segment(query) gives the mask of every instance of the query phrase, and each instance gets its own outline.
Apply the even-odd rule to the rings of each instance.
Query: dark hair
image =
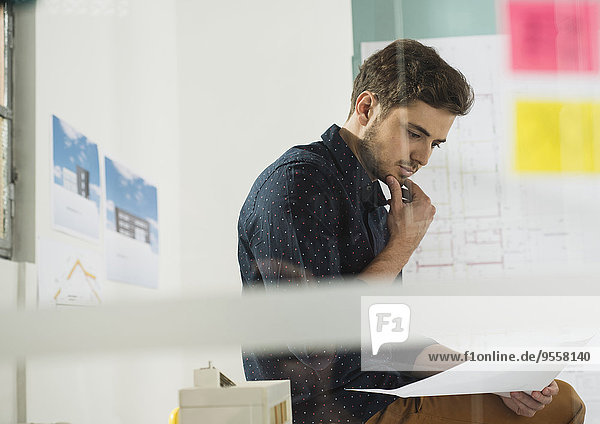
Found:
[[[381,106],[381,113],[384,118],[394,107],[405,106],[414,101],[420,100],[435,108],[444,109],[456,115],[464,115],[468,113],[474,101],[474,95],[473,90],[462,73],[457,70],[444,61],[433,48],[424,45],[414,40],[406,39],[400,39],[393,42],[383,49],[370,56],[362,65],[354,82],[351,107],[349,117],[353,114],[358,96],[363,92],[367,90],[375,93]]]

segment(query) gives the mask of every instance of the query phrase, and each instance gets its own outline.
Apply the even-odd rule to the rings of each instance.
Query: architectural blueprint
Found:
[[[508,65],[508,44],[505,37],[499,35],[422,39],[425,44],[435,47],[443,58],[465,75],[475,90],[475,103],[471,112],[463,117],[458,117],[443,147],[433,152],[429,164],[413,177],[431,199],[438,210],[427,234],[403,271],[404,285],[428,281],[476,279],[487,276],[567,274],[572,270],[593,269],[595,253],[600,249],[600,228],[595,217],[600,213],[598,174],[565,172],[525,173],[515,171],[514,164],[516,105],[521,100],[544,98],[562,101],[572,100],[573,92],[598,98],[599,84],[597,76],[589,76],[583,83],[580,78],[556,76],[534,80],[512,75]],[[387,44],[366,42],[362,50],[365,56]],[[540,143],[544,140],[532,139],[524,142]],[[569,92],[572,98],[564,98]]]

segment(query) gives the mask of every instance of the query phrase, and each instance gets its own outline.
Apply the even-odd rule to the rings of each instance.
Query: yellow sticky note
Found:
[[[553,102],[519,101],[516,105],[516,130],[515,167],[517,171],[528,172],[561,172],[584,173],[600,172],[600,104],[589,102]]]
[[[591,115],[590,115],[592,130],[591,156],[593,173],[600,173],[600,103],[593,103],[591,109]]]
[[[561,171],[560,156],[560,135],[559,116],[562,104],[558,102],[538,102],[518,101],[516,107],[516,134],[515,159],[516,171]]]

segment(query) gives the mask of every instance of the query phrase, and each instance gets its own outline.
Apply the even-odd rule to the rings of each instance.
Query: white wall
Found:
[[[178,217],[180,192],[176,66],[175,1],[154,1],[132,0],[125,2],[106,2],[84,1],[74,3],[66,0],[39,0],[36,9],[36,111],[36,220],[38,237],[49,237],[102,252],[103,244],[86,243],[52,230],[50,208],[51,114],[57,115],[98,144],[100,149],[110,157],[126,164],[134,171],[158,185],[159,215],[160,284],[158,290],[141,289],[135,286],[109,282],[105,286],[104,296],[108,301],[128,299],[154,299],[169,295],[179,295],[181,288],[179,265],[180,226]],[[111,5],[123,5],[111,9]]]
[[[224,291],[239,291],[241,284],[237,259],[237,218],[242,204],[254,180],[264,168],[291,146],[315,141],[333,123],[343,124],[349,108],[352,84],[352,33],[350,0],[308,1],[274,0],[208,2],[191,0],[177,1],[178,69],[181,149],[180,156],[182,193],[181,210],[182,228],[192,236],[182,237],[182,276],[185,292]]]
[[[160,237],[160,276],[157,291],[106,281],[103,292],[107,303],[125,300],[147,300],[221,292],[238,292],[241,286],[237,262],[237,214],[252,183],[261,170],[291,145],[315,141],[334,122],[344,122],[351,92],[352,37],[350,0],[292,2],[279,0],[213,2],[186,0],[105,0],[38,0],[35,4],[35,19],[30,19],[30,33],[35,33],[34,51],[35,68],[31,91],[21,104],[31,103],[35,133],[29,132],[35,140],[35,161],[35,232],[38,237],[50,238],[103,253],[102,243],[88,243],[52,230],[50,218],[50,182],[51,114],[58,115],[95,142],[106,153],[158,185]],[[29,422],[114,423],[165,423],[171,408],[177,405],[177,390],[192,383],[192,369],[205,365],[209,359],[234,379],[244,378],[238,347],[185,350],[166,347],[159,351],[100,352],[94,356],[62,355],[27,357],[27,418]]]
[[[9,423],[17,421],[17,409],[16,398],[17,394],[16,387],[16,361],[11,358],[0,358],[0,423]],[[7,309],[16,308],[17,304],[17,296],[18,264],[0,258],[0,309]]]
[[[237,218],[242,204],[254,180],[264,168],[291,146],[315,141],[333,123],[342,124],[346,118],[352,86],[352,33],[350,0],[320,1],[265,0],[212,2],[189,0],[179,0],[177,4],[179,111],[181,186],[181,273],[185,295],[196,295],[212,292],[238,293],[241,287],[237,257]],[[203,349],[186,351],[186,369],[202,366],[210,359],[233,379],[244,379],[239,346],[227,348]]]
[[[35,90],[36,232],[38,237],[50,238],[103,253],[103,244],[85,242],[52,230],[50,216],[50,179],[51,115],[56,114],[97,143],[104,153],[123,163],[158,186],[160,234],[159,238],[160,260],[159,288],[155,290],[114,282],[105,282],[103,294],[106,303],[128,300],[149,300],[180,296],[181,291],[179,203],[180,189],[176,65],[177,55],[175,1],[89,1],[37,0],[35,14]],[[27,418],[29,422],[113,423],[129,422],[165,423],[171,409],[177,406],[177,390],[186,383],[180,348],[162,351],[102,353],[92,356],[27,357]]]

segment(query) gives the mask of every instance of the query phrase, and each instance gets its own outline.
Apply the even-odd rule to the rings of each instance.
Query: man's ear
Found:
[[[369,91],[363,91],[357,98],[355,108],[355,112],[357,115],[359,123],[363,126],[366,126],[369,121],[373,118],[374,114],[374,110],[378,103],[377,98],[375,94]]]

